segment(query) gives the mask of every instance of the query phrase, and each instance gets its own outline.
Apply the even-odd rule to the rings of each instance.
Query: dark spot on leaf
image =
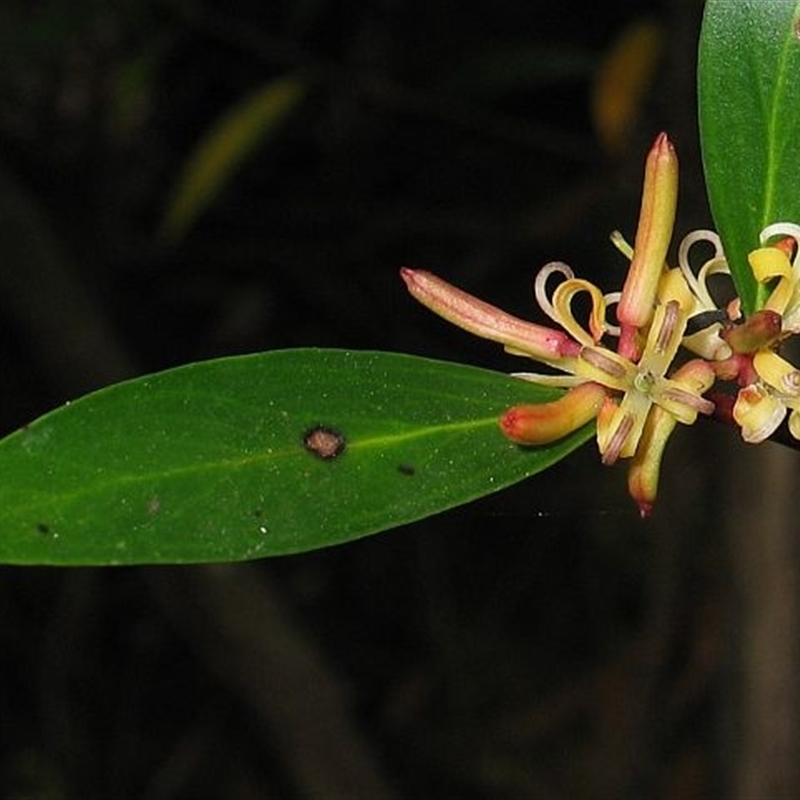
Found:
[[[338,457],[346,448],[346,439],[341,432],[332,427],[319,424],[306,431],[302,440],[306,449],[321,459],[329,460]]]
[[[253,518],[260,521],[263,520],[264,514],[263,509],[257,508],[252,513]],[[258,527],[258,532],[263,535],[265,535],[269,533],[268,527],[262,521]]]
[[[398,471],[403,475],[408,476],[413,476],[416,471],[414,465],[403,463],[397,466]]]
[[[41,534],[45,535],[49,534],[51,530],[49,525],[43,522],[39,522],[36,526],[37,531]]]

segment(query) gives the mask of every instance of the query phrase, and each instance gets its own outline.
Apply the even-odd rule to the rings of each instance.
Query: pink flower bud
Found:
[[[576,356],[580,349],[580,345],[563,332],[517,318],[457,288],[430,272],[404,267],[399,271],[413,297],[442,318],[480,337],[503,344],[512,352],[550,363],[558,362],[561,358]]]
[[[635,360],[637,355],[636,331],[646,326],[652,317],[660,279],[664,270],[668,248],[671,240],[677,204],[678,180],[678,160],[673,146],[665,133],[661,133],[656,139],[647,157],[639,221],[634,246],[633,256],[617,310],[617,317],[622,328],[619,353]]]
[[[542,445],[554,442],[583,426],[596,416],[606,396],[606,390],[598,384],[589,382],[574,387],[556,401],[539,404],[525,404],[512,407],[502,415],[499,421],[501,429],[505,436],[515,443],[523,445]]]

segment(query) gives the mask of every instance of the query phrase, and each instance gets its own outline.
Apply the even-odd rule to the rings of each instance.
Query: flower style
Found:
[[[714,306],[704,285],[705,277],[689,282],[681,269],[670,269],[665,265],[676,211],[678,173],[676,152],[664,133],[657,138],[647,158],[639,223],[633,249],[617,234],[615,244],[632,259],[627,278],[620,295],[604,295],[596,285],[575,277],[570,267],[557,261],[545,266],[535,279],[534,292],[541,309],[560,326],[560,330],[519,319],[455,287],[429,272],[404,267],[400,272],[412,296],[440,316],[474,334],[504,345],[506,350],[563,371],[566,375],[516,373],[518,377],[544,384],[570,387],[565,395],[552,403],[513,406],[500,417],[500,428],[507,437],[520,445],[538,445],[554,441],[596,418],[598,444],[603,463],[612,464],[620,458],[633,458],[628,486],[643,515],[648,514],[655,499],[660,461],[666,441],[676,423],[692,424],[699,414],[712,414],[715,405],[703,396],[717,378],[714,368],[703,358],[692,359],[670,376],[670,369],[687,332],[688,317]],[[701,354],[730,356],[731,346],[718,337],[719,329],[704,330],[695,344]],[[578,294],[587,294],[592,305],[586,327],[573,316],[572,301]],[[564,278],[548,299],[547,282],[553,274]],[[618,327],[608,324],[607,308],[616,301]],[[619,336],[616,350],[603,344],[604,336]]]

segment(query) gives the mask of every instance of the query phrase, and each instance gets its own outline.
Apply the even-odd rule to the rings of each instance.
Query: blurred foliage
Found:
[[[269,82],[238,103],[217,122],[212,127],[188,157],[167,209],[162,226],[163,237],[172,242],[183,237],[204,208],[215,200],[240,165],[275,132],[303,98],[305,87],[303,81],[293,76],[286,76]]]
[[[595,128],[600,142],[611,155],[623,151],[647,93],[651,90],[656,69],[660,63],[663,45],[663,33],[658,23],[648,19],[636,21],[624,29],[598,66],[595,76],[592,98],[592,110]]]
[[[693,65],[698,3],[612,2],[423,4],[409,0],[147,1],[10,1],[0,4],[0,357],[7,380],[0,407],[5,432],[67,399],[120,378],[207,357],[293,346],[334,346],[404,351],[514,370],[519,362],[438,322],[406,298],[396,273],[402,263],[427,267],[523,316],[530,314],[526,282],[540,263],[560,257],[603,285],[613,285],[625,266],[605,240],[615,226],[630,234],[635,223],[643,154],[656,129],[677,130],[692,225],[705,222],[703,202],[693,202],[694,102],[680,69]],[[715,756],[713,700],[721,650],[714,534],[689,541],[685,530],[641,526],[617,473],[600,472],[589,450],[525,485],[438,518],[355,545],[259,565],[258,575],[309,641],[316,660],[346,685],[347,708],[396,797],[507,798],[713,797]],[[218,601],[195,628],[176,609],[201,570],[5,570],[2,583],[2,796],[9,798],[299,798],[325,747],[306,752],[302,771],[285,751],[291,725],[324,726],[325,703],[279,725],[254,699],[259,672],[243,675],[217,658],[240,652],[215,638],[236,625],[220,625]],[[286,75],[301,75],[309,87],[302,102],[221,181],[186,236],[170,245],[157,235],[183,167],[213,127],[246,97]],[[627,134],[612,157],[594,134],[591,100],[596,70],[632,23],[655,14],[672,44],[653,72],[654,90],[629,97]],[[695,494],[664,489],[665,502],[705,514],[702,472],[688,450],[673,465],[698,486]],[[263,663],[261,679],[282,697],[279,667]],[[257,629],[268,644],[276,629],[257,605]],[[255,612],[244,603],[235,621]],[[336,746],[357,746],[342,733]]]

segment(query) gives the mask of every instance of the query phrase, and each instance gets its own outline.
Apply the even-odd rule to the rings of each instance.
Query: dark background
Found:
[[[532,314],[531,278],[542,263],[560,258],[611,290],[626,266],[607,241],[612,228],[634,234],[644,156],[656,133],[668,129],[682,159],[679,232],[707,225],[695,116],[694,71],[701,2],[562,0],[556,3],[305,0],[200,2],[13,0],[0,7],[0,417],[6,432],[70,398],[122,378],[215,356],[297,346],[327,346],[404,351],[510,370],[526,365],[438,320],[408,298],[397,275],[401,264],[425,267],[521,316]],[[3,569],[0,573],[0,796],[10,800],[228,798],[501,798],[670,799],[794,797],[794,776],[780,772],[794,751],[793,616],[768,620],[758,657],[787,679],[753,713],[781,723],[762,731],[747,713],[747,586],[785,586],[777,607],[793,609],[793,550],[746,581],[727,464],[752,458],[725,430],[679,431],[667,454],[667,477],[654,519],[642,523],[625,491],[624,469],[602,469],[592,446],[525,484],[444,515],[328,551],[239,566],[131,569]],[[166,244],[157,231],[186,155],[216,120],[255,88],[288,73],[307,76],[312,89],[293,115],[235,174],[181,241]],[[647,93],[613,152],[598,140],[591,111],[594,75],[622,34],[644,18],[658,23],[663,43]],[[764,765],[768,779],[742,777],[748,757]],[[770,527],[758,515],[742,542]]]

